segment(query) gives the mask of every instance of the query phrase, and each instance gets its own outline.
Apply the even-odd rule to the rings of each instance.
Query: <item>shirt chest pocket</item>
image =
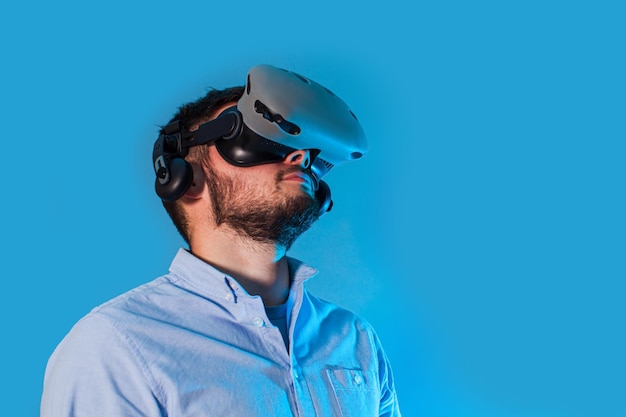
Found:
[[[327,370],[328,376],[332,386],[342,417],[351,417],[378,416],[379,403],[380,399],[378,384],[375,372],[355,369],[332,368]]]

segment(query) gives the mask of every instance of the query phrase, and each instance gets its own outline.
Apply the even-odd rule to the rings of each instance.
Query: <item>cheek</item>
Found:
[[[239,168],[237,173],[240,180],[245,182],[249,185],[258,188],[270,188],[272,189],[277,188],[282,177],[281,173],[271,165],[260,165],[246,168]]]
[[[215,147],[211,146],[209,150],[210,163],[216,176],[231,180],[233,184],[238,184],[247,190],[257,190],[261,189],[272,190],[279,188],[279,184],[282,177],[280,170],[274,164],[266,164],[249,167],[240,167],[232,165],[223,159]]]

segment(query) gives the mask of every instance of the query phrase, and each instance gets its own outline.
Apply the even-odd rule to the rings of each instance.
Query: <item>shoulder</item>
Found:
[[[81,356],[88,355],[96,355],[103,358],[102,351],[106,345],[108,351],[114,346],[124,346],[127,342],[124,332],[125,323],[135,321],[141,311],[147,309],[150,304],[149,300],[157,297],[165,291],[169,283],[165,275],[151,282],[144,284],[122,294],[94,308],[74,325],[58,346],[54,355],[63,354],[72,357],[78,357],[77,352],[81,352]]]
[[[79,366],[87,365],[91,358],[96,358],[100,360],[133,354],[132,338],[129,334],[133,328],[143,326],[148,317],[159,317],[154,311],[161,302],[154,303],[160,298],[167,297],[174,289],[167,276],[162,276],[151,282],[144,284],[118,296],[94,308],[77,322],[73,326],[56,348],[50,360],[51,364],[59,360],[65,364],[69,361],[78,365],[80,361],[86,362]]]
[[[324,299],[312,293],[306,289],[304,289],[304,297],[311,305],[315,309],[326,314],[339,317],[345,320],[358,322],[370,327],[369,323],[360,315],[346,308]]]
[[[361,346],[366,345],[375,350],[380,347],[380,342],[373,326],[362,316],[346,308],[321,298],[304,289],[303,294],[303,304],[300,313],[301,315],[309,325],[318,327],[319,335],[328,332],[335,334],[341,334],[346,340],[350,339],[353,343]]]
[[[150,317],[157,317],[165,313],[169,307],[172,300],[183,295],[186,291],[178,285],[176,276],[170,273],[121,294],[93,308],[81,321],[85,322],[84,326],[95,325],[100,322],[108,322],[109,325],[116,328],[132,320]]]
[[[167,296],[177,289],[177,277],[171,273],[160,276],[157,278],[139,285],[110,299],[102,304],[96,306],[90,311],[89,315],[93,315],[98,316],[114,310],[131,310],[139,308],[143,305],[147,304],[156,299]]]

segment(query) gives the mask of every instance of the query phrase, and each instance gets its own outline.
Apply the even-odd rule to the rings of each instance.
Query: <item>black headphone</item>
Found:
[[[175,121],[164,127],[154,145],[152,160],[156,175],[155,188],[157,194],[163,201],[172,202],[182,197],[192,184],[193,178],[193,171],[190,165],[184,158],[188,153],[189,148],[196,146],[214,143],[219,153],[226,161],[235,166],[246,167],[281,161],[288,154],[296,150],[289,147],[267,139],[257,134],[247,127],[243,122],[241,114],[235,107],[231,107],[220,114],[217,118],[202,124],[193,132],[186,131],[179,121]],[[312,176],[317,186],[315,196],[320,206],[319,214],[321,215],[331,210],[333,205],[329,186],[323,181],[319,181],[311,171]],[[312,152],[312,159],[320,152]]]

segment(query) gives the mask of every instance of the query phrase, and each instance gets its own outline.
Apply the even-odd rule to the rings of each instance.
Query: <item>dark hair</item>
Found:
[[[204,96],[192,102],[180,106],[177,112],[170,120],[167,124],[177,120],[180,121],[184,129],[188,129],[195,130],[199,124],[207,121],[213,117],[216,110],[228,103],[237,102],[241,97],[244,91],[244,86],[238,86],[220,90],[212,89]],[[170,202],[162,201],[163,205],[177,229],[187,244],[190,244],[189,227],[189,223],[186,215],[182,207],[178,201]],[[188,154],[185,159],[190,162],[201,163],[206,155],[206,146],[197,146],[190,149]],[[164,125],[158,133],[163,134]]]

